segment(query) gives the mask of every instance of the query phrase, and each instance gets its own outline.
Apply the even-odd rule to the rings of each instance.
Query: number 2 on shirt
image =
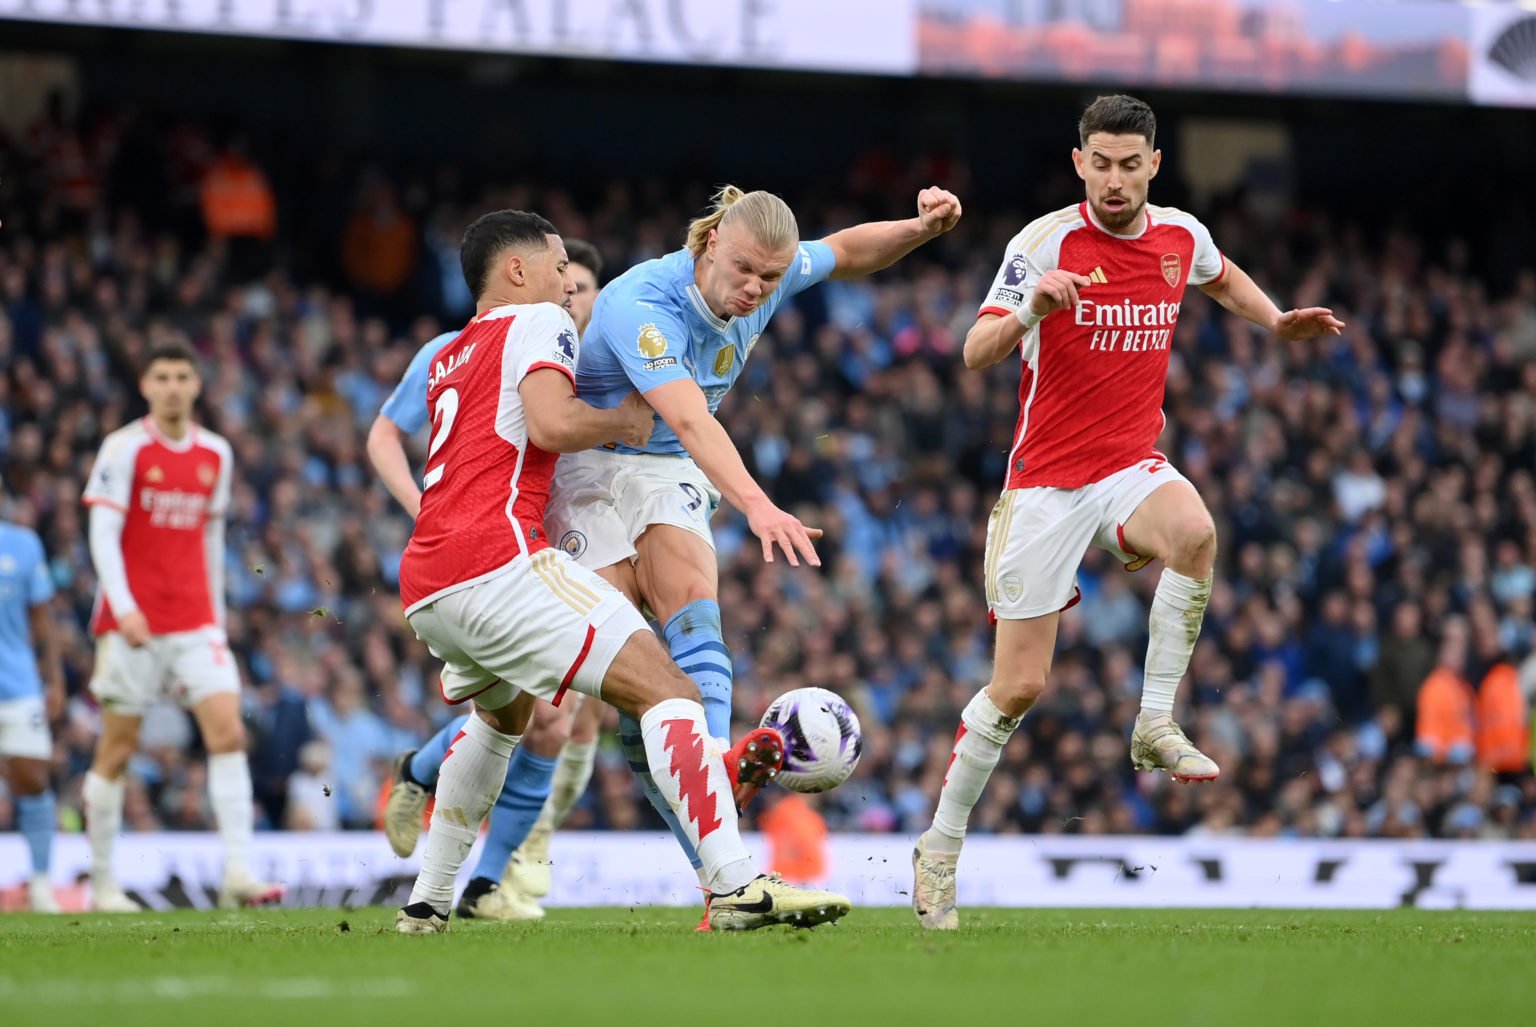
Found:
[[[429,443],[427,459],[428,468],[425,472],[423,480],[423,489],[429,488],[442,479],[446,466],[446,459],[435,467],[430,466],[432,460],[447,439],[452,429],[459,407],[459,396],[456,389],[450,388],[444,390],[438,398],[434,411],[435,427]]]

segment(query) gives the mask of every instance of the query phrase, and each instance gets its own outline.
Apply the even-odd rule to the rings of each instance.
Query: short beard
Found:
[[[1106,228],[1117,230],[1128,227],[1139,217],[1145,206],[1145,200],[1140,203],[1133,205],[1129,204],[1119,214],[1115,215],[1096,204],[1092,205],[1094,213],[1102,225]]]

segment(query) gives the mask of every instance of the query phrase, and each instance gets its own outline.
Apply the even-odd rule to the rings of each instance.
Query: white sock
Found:
[[[251,780],[247,757],[243,751],[208,756],[208,792],[215,821],[225,853],[224,872],[226,878],[242,875],[249,877],[249,852],[253,831],[254,812]]]
[[[697,701],[670,698],[652,707],[640,720],[647,759],[655,783],[670,805],[702,860],[702,879],[711,891],[720,895],[738,890],[758,876],[758,871],[740,838],[734,801],[722,753],[707,729],[703,706]]]
[[[1002,749],[1023,718],[1005,716],[982,690],[964,708],[951,760],[936,808],[932,828],[924,837],[926,846],[939,852],[958,852],[965,836],[968,819],[1001,755]]]
[[[532,831],[553,831],[564,821],[573,807],[585,792],[593,774],[597,749],[597,741],[585,743],[568,742],[563,748],[553,776],[550,794]]]
[[[436,788],[436,800],[424,849],[421,869],[410,896],[410,904],[425,901],[445,916],[452,903],[455,880],[484,821],[504,785],[508,764],[521,736],[503,734],[472,712],[460,736],[451,745],[441,767]]]
[[[1196,580],[1165,567],[1162,573],[1153,600],[1149,617],[1149,641],[1145,664],[1141,708],[1141,715],[1172,715],[1177,687],[1187,670],[1211,594],[1212,577]]]
[[[91,874],[93,886],[99,887],[104,884],[116,884],[112,865],[112,858],[116,838],[121,829],[124,799],[124,779],[109,781],[90,770],[85,777],[82,793],[87,832],[91,853]]]

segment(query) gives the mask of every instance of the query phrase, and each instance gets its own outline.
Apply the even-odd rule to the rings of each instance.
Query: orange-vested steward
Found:
[[[1530,725],[1528,704],[1520,686],[1516,669],[1509,664],[1501,663],[1491,668],[1481,683],[1476,697],[1476,750],[1478,767],[1495,772],[1519,772],[1525,769],[1530,758]]]
[[[1436,667],[1420,686],[1417,702],[1417,743],[1419,748],[1438,762],[1446,762],[1453,751],[1470,752],[1474,745],[1473,694],[1470,685],[1456,673],[1444,667]]]
[[[226,155],[217,159],[209,168],[203,179],[201,187],[201,202],[207,231],[214,237],[270,239],[276,234],[275,200],[265,176],[257,166],[240,156]]]
[[[829,871],[828,842],[828,829],[823,818],[802,796],[790,792],[759,816],[758,825],[768,839],[770,850],[769,867],[788,881],[798,883],[821,881]]]

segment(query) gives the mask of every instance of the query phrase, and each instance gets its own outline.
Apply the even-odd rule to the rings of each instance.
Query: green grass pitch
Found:
[[[348,1024],[512,1025],[749,1023],[790,1025],[888,1024],[1195,1025],[1520,1023],[1536,1008],[1536,914],[1393,911],[963,910],[963,930],[944,936],[922,933],[906,910],[856,910],[844,922],[810,931],[778,928],[748,934],[695,935],[693,910],[642,909],[554,910],[542,925],[455,922],[446,936],[412,937],[392,933],[393,910],[288,910],[127,916],[0,916],[0,1022],[7,1027],[38,1025],[335,1027]]]

